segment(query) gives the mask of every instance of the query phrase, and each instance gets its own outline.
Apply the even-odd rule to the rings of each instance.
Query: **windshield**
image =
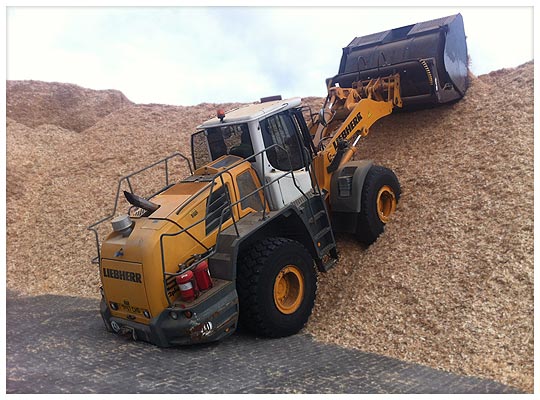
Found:
[[[199,168],[204,165],[224,155],[230,154],[245,158],[253,155],[253,149],[247,124],[238,124],[234,125],[219,126],[208,128],[203,131],[199,131],[192,135],[192,155],[195,168]]]

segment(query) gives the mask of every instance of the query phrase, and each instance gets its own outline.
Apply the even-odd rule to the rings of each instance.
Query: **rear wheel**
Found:
[[[271,337],[280,337],[287,336],[297,333],[306,323],[312,311],[316,293],[317,277],[312,258],[306,249],[298,242],[284,238],[267,238],[250,247],[239,260],[237,274],[237,289],[240,306],[239,322],[245,328],[259,335]]]
[[[372,166],[369,171],[365,179],[362,191],[361,206],[357,231],[357,236],[359,240],[369,245],[373,243],[384,230],[384,226],[390,219],[396,208],[401,192],[399,181],[393,171],[387,168],[380,166]]]

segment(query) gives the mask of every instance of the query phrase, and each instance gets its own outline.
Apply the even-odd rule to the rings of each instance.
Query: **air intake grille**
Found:
[[[207,235],[218,227],[219,225],[222,212],[224,212],[222,222],[224,222],[230,218],[231,216],[230,208],[229,207],[231,203],[229,195],[226,184],[217,189],[212,192],[207,201],[206,228],[206,235]]]

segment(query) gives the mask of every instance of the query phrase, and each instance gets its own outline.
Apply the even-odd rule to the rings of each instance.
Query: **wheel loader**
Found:
[[[253,104],[225,112],[219,109],[215,117],[201,124],[191,138],[191,158],[175,153],[147,167],[121,178],[118,184],[113,212],[89,227],[95,234],[97,253],[94,263],[98,264],[102,283],[100,310],[106,329],[163,347],[221,340],[232,334],[240,324],[257,335],[279,337],[295,334],[306,324],[314,305],[318,274],[328,272],[338,260],[335,232],[347,232],[367,244],[374,243],[395,211],[401,191],[397,177],[390,169],[375,165],[369,160],[352,160],[357,144],[377,120],[392,113],[395,108],[426,107],[457,100],[465,94],[467,75],[467,53],[462,19],[460,14],[357,38],[344,48],[338,74],[327,81],[328,95],[319,114],[309,113],[306,120],[300,98],[269,97]],[[134,193],[132,182],[138,174],[158,166],[165,166],[165,184],[149,197]],[[170,183],[169,168],[173,159],[183,160],[191,175]],[[111,222],[112,230],[101,242],[97,228],[106,222]],[[124,214],[117,211],[122,188],[129,207]]]

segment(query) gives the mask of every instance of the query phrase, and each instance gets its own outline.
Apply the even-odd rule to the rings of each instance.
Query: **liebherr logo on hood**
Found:
[[[137,283],[142,283],[142,275],[139,273],[130,272],[126,271],[118,270],[107,268],[103,268],[103,276],[109,278],[122,280],[129,281]]]

